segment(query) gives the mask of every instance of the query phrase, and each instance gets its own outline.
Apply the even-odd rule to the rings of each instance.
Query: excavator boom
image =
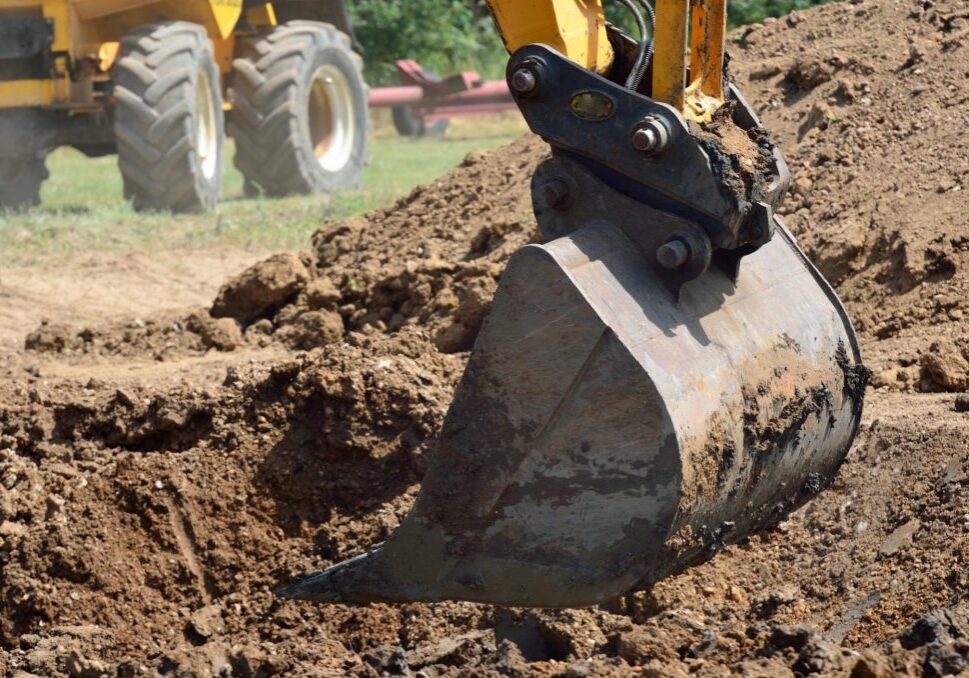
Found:
[[[600,2],[493,0],[490,4],[509,51],[508,83],[530,128],[550,144],[551,153],[533,175],[532,198],[544,243],[526,246],[512,256],[456,393],[415,505],[396,533],[364,554],[282,587],[281,595],[327,602],[466,600],[516,606],[582,606],[599,604],[710,558],[726,545],[776,523],[831,483],[858,430],[867,375],[849,319],[831,287],[810,263],[775,213],[791,180],[783,158],[740,93],[724,76],[725,0],[657,0],[656,11],[642,0],[622,0],[642,30],[634,39],[605,23]]]

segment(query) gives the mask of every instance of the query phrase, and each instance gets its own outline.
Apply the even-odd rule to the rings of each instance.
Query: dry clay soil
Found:
[[[855,320],[873,377],[862,432],[833,486],[772,531],[725,549],[708,563],[602,608],[564,611],[508,610],[470,604],[321,606],[277,600],[271,588],[299,572],[317,569],[382,540],[399,524],[412,502],[452,393],[509,253],[537,236],[526,190],[531,171],[547,150],[532,136],[492,153],[473,153],[457,170],[381,212],[321,227],[303,254],[280,254],[254,266],[245,256],[195,267],[179,295],[164,284],[164,272],[131,262],[122,281],[112,264],[84,276],[68,265],[5,271],[0,282],[0,675],[130,676],[135,675],[686,675],[946,675],[967,671],[969,650],[969,415],[959,395],[969,389],[969,142],[969,13],[961,2],[865,0],[836,4],[751,27],[734,36],[731,70],[789,159],[795,182],[784,213],[802,245],[837,287]]]

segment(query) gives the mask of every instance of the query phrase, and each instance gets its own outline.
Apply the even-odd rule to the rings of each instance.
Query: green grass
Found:
[[[21,214],[0,214],[0,260],[8,264],[88,250],[140,250],[238,246],[266,249],[294,249],[304,247],[313,231],[327,218],[345,218],[385,205],[419,185],[434,179],[460,163],[470,150],[497,147],[514,139],[525,129],[519,118],[503,117],[475,124],[474,119],[456,121],[447,137],[431,139],[403,139],[386,130],[378,130],[371,142],[371,161],[364,174],[363,189],[332,196],[299,196],[282,199],[245,199],[242,189],[243,178],[231,164],[232,148],[227,146],[223,201],[215,213],[198,215],[138,214],[122,198],[121,180],[114,156],[90,160],[72,149],[58,149],[47,159],[51,175],[42,190],[42,206]]]

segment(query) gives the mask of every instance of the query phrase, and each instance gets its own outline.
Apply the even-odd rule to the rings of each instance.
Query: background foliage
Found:
[[[823,4],[829,0],[728,0],[728,8],[731,25],[737,26],[761,21],[768,17],[781,17],[795,10],[805,9],[814,5]]]
[[[484,2],[468,0],[350,0],[349,6],[356,36],[361,46],[367,69],[368,81],[373,85],[396,83],[395,60],[402,58],[416,59],[424,66],[441,74],[449,74],[459,70],[476,69],[487,77],[497,77],[503,72],[505,59],[504,49]]]
[[[428,68],[444,75],[466,69],[476,69],[488,78],[500,77],[504,69],[505,51],[483,0],[349,0],[349,6],[356,34],[366,62],[369,82],[374,85],[393,84],[396,80],[395,59],[414,58]],[[731,25],[735,26],[760,21],[767,17],[784,15],[795,9],[802,9],[827,0],[728,0]],[[606,1],[607,14],[610,20],[635,33],[634,25],[619,3]]]

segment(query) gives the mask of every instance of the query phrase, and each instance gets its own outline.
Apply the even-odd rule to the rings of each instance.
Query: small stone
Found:
[[[956,396],[954,403],[954,410],[957,412],[969,412],[969,393],[963,393]]]
[[[621,634],[618,639],[617,646],[617,653],[621,658],[634,665],[650,661],[655,657],[655,637],[642,627],[637,627],[632,630]]]
[[[957,345],[951,340],[940,340],[932,344],[927,352],[922,355],[920,363],[926,376],[940,390],[951,392],[959,392],[969,390],[969,363]]]
[[[233,674],[247,678],[251,678],[255,676],[272,675],[274,673],[266,670],[270,665],[270,657],[259,648],[253,645],[234,646],[229,658],[233,669]]]
[[[860,535],[864,533],[868,528],[868,522],[864,520],[860,520],[855,524],[854,528],[854,532],[856,535]]]
[[[203,346],[221,351],[230,351],[234,350],[243,344],[242,332],[234,319],[230,318],[213,318],[206,312],[192,314],[186,321],[186,328],[200,337]]]
[[[40,326],[28,335],[25,340],[25,349],[32,351],[54,353],[63,351],[73,344],[74,332],[67,325],[52,323],[44,320]]]
[[[922,525],[918,519],[912,519],[894,530],[882,544],[879,550],[880,555],[887,557],[895,554],[912,544],[915,535]]]
[[[885,657],[873,650],[867,649],[862,652],[851,672],[850,678],[889,678],[894,675],[892,668]]]
[[[66,662],[67,674],[73,678],[107,678],[112,673],[104,662],[85,658],[76,650],[72,650]]]
[[[799,59],[792,65],[786,74],[786,80],[802,91],[807,92],[832,79],[833,73],[833,68],[820,59]]]
[[[273,256],[247,269],[241,274],[227,282],[221,289],[211,309],[211,316],[216,317],[231,317],[245,324],[276,311],[297,295],[307,282],[308,274],[306,268],[298,256],[288,253]]]
[[[727,599],[733,602],[744,604],[746,603],[746,595],[744,590],[740,587],[736,585],[730,585],[727,590]]]
[[[476,337],[476,331],[459,322],[454,322],[437,331],[433,339],[434,343],[438,350],[444,353],[455,353],[470,350]]]
[[[225,630],[222,615],[222,609],[220,605],[216,604],[211,604],[196,610],[190,617],[190,625],[192,630],[200,636],[207,639],[215,635],[223,633]]]
[[[22,536],[26,534],[28,530],[28,527],[22,523],[10,521],[3,521],[0,525],[0,537],[4,538],[18,536]]]
[[[794,192],[798,195],[803,197],[809,194],[813,186],[813,181],[807,177],[799,177],[794,185]]]
[[[271,335],[274,329],[272,321],[268,319],[261,319],[250,325],[246,330],[246,335],[261,336],[267,336]]]
[[[56,494],[51,494],[46,499],[46,519],[49,520],[62,512],[66,502],[64,498]]]
[[[156,417],[156,423],[159,431],[171,432],[184,429],[188,426],[191,418],[196,412],[176,402],[163,405],[159,410]]]
[[[343,338],[345,330],[342,316],[338,312],[323,310],[303,312],[290,323],[279,329],[275,337],[290,347],[296,349],[308,349],[338,342]]]
[[[324,277],[320,277],[315,279],[308,283],[303,293],[308,307],[313,310],[324,309],[335,309],[342,298],[342,294],[339,288],[328,278]]]
[[[768,592],[768,600],[773,603],[779,605],[785,605],[794,602],[800,596],[800,589],[797,585],[791,584],[787,584],[772,590]]]
[[[898,382],[898,369],[889,369],[876,373],[871,380],[871,385],[876,388],[890,387]]]
[[[117,403],[126,407],[133,407],[136,402],[136,396],[129,392],[123,389],[117,389],[115,393],[115,400]]]

